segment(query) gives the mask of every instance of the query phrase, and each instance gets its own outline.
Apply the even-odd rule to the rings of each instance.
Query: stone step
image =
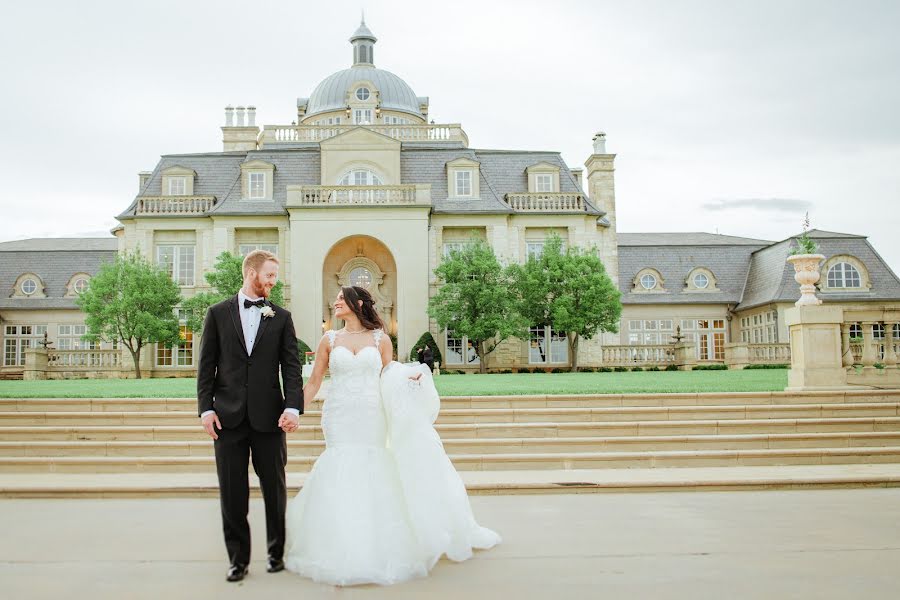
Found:
[[[630,436],[608,437],[447,439],[444,446],[448,454],[460,455],[633,452],[811,448],[878,447],[900,446],[900,432],[856,432],[850,433],[672,436]],[[122,441],[0,442],[0,457],[61,457],[65,456],[152,457],[169,456],[174,457],[213,456],[213,443],[208,441]],[[324,451],[326,442],[319,440],[290,440],[288,444],[288,454],[293,457],[316,457]]]
[[[543,395],[499,396],[442,396],[442,407],[446,409],[501,408],[572,408],[698,406],[830,404],[884,403],[900,402],[900,390],[853,390],[829,392],[732,392],[710,393],[629,394]],[[0,398],[0,412],[45,412],[52,411],[73,412],[178,411],[195,413],[197,406],[193,398]],[[320,409],[322,402],[318,398],[307,406],[312,410]]]
[[[723,491],[855,488],[860,487],[900,487],[900,464],[852,465],[760,466],[656,468],[561,470],[464,471],[460,473],[470,495],[592,493],[687,491]],[[51,473],[5,474],[0,483],[0,498],[216,498],[219,494],[216,473],[139,473],[87,474]],[[306,473],[289,473],[287,479],[289,498],[303,486]],[[251,472],[251,495],[260,497],[258,481]]]
[[[605,469],[614,468],[701,467],[848,464],[900,463],[900,446],[883,447],[802,448],[664,451],[630,452],[586,452],[522,453],[449,455],[454,465],[460,471],[476,471]],[[214,458],[210,456],[182,456],[164,457],[55,456],[51,457],[0,457],[0,473],[46,473],[50,472],[75,473],[214,472]],[[308,472],[315,460],[315,456],[289,456],[287,469],[291,472]]]
[[[900,417],[851,417],[847,418],[801,419],[696,420],[676,421],[641,421],[565,423],[500,423],[440,424],[435,427],[443,439],[512,437],[519,438],[596,437],[652,435],[700,435],[786,433],[812,433],[864,431],[900,431]],[[0,441],[208,441],[206,433],[196,424],[192,425],[149,426],[38,426],[0,427]],[[324,436],[320,425],[301,425],[289,439],[322,440]]]

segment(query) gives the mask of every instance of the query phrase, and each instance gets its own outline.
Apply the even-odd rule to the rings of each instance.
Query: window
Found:
[[[452,337],[451,333],[447,332],[446,337],[446,351],[445,355],[447,364],[466,365],[477,364],[479,359],[474,344],[465,337],[460,338]]]
[[[553,174],[535,174],[535,192],[553,192]]]
[[[4,345],[4,357],[3,362],[4,366],[24,366],[25,362],[25,350],[31,347],[36,347],[38,343],[42,341],[47,331],[47,325],[6,325],[4,329],[5,334]]]
[[[651,290],[655,288],[657,284],[657,280],[655,276],[648,273],[641,276],[640,283],[643,289],[647,290]]]
[[[526,252],[527,260],[535,259],[534,260],[539,259],[542,255],[544,246],[544,242],[526,242]]]
[[[860,274],[856,267],[846,262],[842,262],[834,265],[829,269],[827,276],[827,286],[830,288],[857,288],[861,287],[861,279]]]
[[[165,366],[188,367],[193,366],[193,333],[186,323],[188,312],[184,309],[177,309],[179,321],[179,341],[173,346],[168,347],[157,345],[157,366]]]
[[[157,265],[162,269],[167,272],[178,285],[185,286],[194,286],[194,246],[182,245],[165,245],[157,247]]]
[[[73,287],[76,293],[80,295],[87,289],[88,285],[88,280],[84,278],[79,278],[74,282]]]
[[[186,195],[186,177],[168,177],[169,187],[168,195]]]
[[[383,185],[382,180],[372,171],[365,169],[357,169],[349,172],[342,177],[339,182],[339,185],[346,186],[350,186]]]
[[[277,255],[278,253],[278,244],[254,243],[247,244],[239,244],[239,254],[243,257],[256,250],[264,250]]]
[[[698,351],[698,358],[701,360],[724,360],[725,328],[725,323],[724,319],[698,319],[696,322],[697,329]]]
[[[37,283],[33,278],[28,278],[21,282],[21,287],[22,293],[26,295],[30,295],[34,294],[37,289]]]
[[[356,98],[361,101],[368,100],[370,96],[370,92],[368,88],[362,87],[356,90]]]
[[[371,124],[373,119],[372,118],[372,109],[369,108],[361,109],[358,108],[353,110],[353,124]]]
[[[628,343],[631,345],[649,345],[668,344],[672,342],[674,320],[670,319],[662,319],[660,320],[629,320],[628,325]]]
[[[445,258],[450,256],[454,252],[463,251],[469,244],[468,242],[445,242],[443,245],[443,255]]]
[[[372,275],[370,271],[363,267],[357,267],[352,270],[349,275],[349,282],[351,286],[355,286],[362,287],[366,289],[370,288],[372,281]]]
[[[863,337],[861,323],[851,323],[849,330],[849,335],[851,339],[860,339]]]
[[[708,276],[702,273],[698,273],[694,275],[693,280],[694,286],[700,289],[706,289],[709,284],[709,280]]]
[[[529,329],[530,334],[529,347],[529,364],[568,363],[568,343],[564,332],[556,332],[549,326],[545,327],[533,327]]]
[[[266,198],[266,173],[252,172],[249,175],[249,199],[262,199]]]
[[[774,310],[770,310],[764,313],[760,313],[750,316],[742,317],[740,321],[741,329],[741,341],[745,343],[761,344],[778,342],[777,329],[777,312]]]
[[[388,116],[383,117],[383,122],[386,124],[398,125],[403,124],[408,124],[410,123],[409,119],[401,117],[395,116]]]
[[[96,349],[97,345],[95,342],[88,342],[81,339],[86,333],[86,325],[58,325],[58,331],[57,346],[59,350],[69,350]]]
[[[467,197],[472,195],[472,171],[468,170],[459,170],[455,172],[455,195],[461,197]]]
[[[342,117],[328,117],[320,119],[316,122],[316,125],[323,125],[321,126],[330,125],[339,125],[342,121]]]

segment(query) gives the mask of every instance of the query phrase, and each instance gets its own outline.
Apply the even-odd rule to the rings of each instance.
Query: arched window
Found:
[[[655,288],[657,284],[657,280],[655,276],[649,273],[645,273],[645,274],[641,276],[640,281],[641,286],[646,290],[650,290]]]
[[[369,289],[372,283],[372,275],[370,271],[364,267],[357,267],[350,272],[349,277],[350,285]]]
[[[381,179],[373,172],[367,169],[354,169],[343,176],[339,181],[339,185],[347,186],[383,185]]]
[[[830,267],[827,274],[827,286],[830,288],[857,288],[861,287],[861,279],[860,274],[856,267],[849,263],[845,262],[839,262]]]

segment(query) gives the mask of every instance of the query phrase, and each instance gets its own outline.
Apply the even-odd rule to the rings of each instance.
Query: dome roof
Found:
[[[421,118],[419,100],[410,86],[398,76],[388,71],[370,66],[358,65],[351,68],[339,71],[329,76],[319,83],[309,98],[306,113],[307,117],[323,112],[344,109],[347,105],[347,94],[358,82],[369,82],[380,94],[380,108],[405,112]]]

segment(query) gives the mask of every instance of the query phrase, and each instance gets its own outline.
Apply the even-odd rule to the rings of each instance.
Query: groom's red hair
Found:
[[[264,250],[255,250],[247,254],[242,263],[242,273],[245,278],[248,274],[249,269],[252,269],[259,273],[266,261],[271,261],[280,264],[278,258],[274,253]]]

